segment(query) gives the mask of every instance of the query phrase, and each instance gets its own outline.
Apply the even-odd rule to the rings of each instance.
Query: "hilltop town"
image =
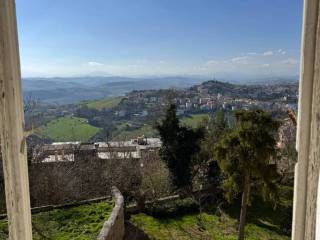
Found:
[[[36,129],[37,136],[49,141],[93,141],[128,140],[143,135],[147,137],[157,137],[157,133],[153,129],[153,124],[163,117],[164,110],[169,102],[177,104],[177,113],[184,122],[196,125],[206,117],[211,115],[218,110],[223,110],[227,113],[237,109],[249,109],[260,108],[270,112],[275,116],[281,118],[287,118],[286,110],[290,109],[297,110],[297,102],[298,84],[295,82],[264,85],[239,85],[211,80],[189,88],[181,89],[145,90],[132,91],[122,96],[104,100],[88,101],[81,102],[77,104],[65,104],[67,105],[37,103],[35,109],[26,113],[26,121],[27,129]],[[86,125],[86,137],[75,135],[75,129],[80,125]],[[67,133],[69,139],[65,138],[54,132],[56,128],[66,127],[64,133]]]

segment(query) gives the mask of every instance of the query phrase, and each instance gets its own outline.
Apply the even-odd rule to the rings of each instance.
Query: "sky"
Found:
[[[174,75],[232,77],[239,76],[252,77],[297,76],[299,72],[300,50],[303,4],[303,0],[138,0],[16,0],[21,63],[23,77],[57,77],[101,75],[140,76],[165,76]]]

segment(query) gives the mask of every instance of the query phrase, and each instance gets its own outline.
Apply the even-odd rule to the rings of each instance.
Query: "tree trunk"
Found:
[[[247,207],[249,199],[250,191],[250,176],[248,173],[245,177],[244,184],[244,189],[242,195],[241,211],[240,215],[238,233],[238,240],[244,240],[245,234],[246,217],[247,213]]]

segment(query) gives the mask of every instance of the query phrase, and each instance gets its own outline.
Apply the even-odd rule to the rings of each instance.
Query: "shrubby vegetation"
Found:
[[[277,161],[279,157],[279,152],[277,147],[278,129],[280,123],[269,114],[261,110],[242,110],[234,112],[234,118],[230,120],[223,112],[217,112],[215,116],[205,120],[197,127],[192,129],[182,125],[176,115],[176,109],[174,105],[170,105],[164,118],[157,127],[163,143],[160,153],[162,159],[169,169],[171,180],[176,190],[188,188],[187,194],[197,206],[190,207],[198,212],[197,218],[204,219],[216,218],[209,209],[216,208],[215,214],[224,216],[229,209],[238,206],[234,212],[240,215],[238,223],[233,219],[238,216],[232,215],[232,233],[229,238],[233,240],[237,232],[239,240],[243,240],[247,232],[247,239],[286,239],[286,237],[277,237],[277,232],[282,232],[283,235],[290,233],[292,198],[292,182],[279,173],[277,166]],[[268,218],[268,224],[273,224],[277,230],[272,237],[266,233],[258,238],[250,235],[249,230],[253,226],[252,221],[261,214],[255,204],[262,206],[261,201],[265,202],[264,206],[268,206],[268,210],[273,214],[272,218]],[[166,211],[170,214],[181,212],[181,208],[177,205],[173,204],[167,210],[165,206],[155,208],[149,213],[155,217],[164,216]],[[148,221],[159,221],[143,215],[132,218],[148,232]],[[207,235],[203,235],[200,239],[211,239],[210,236],[228,240],[229,237],[213,233],[208,230]],[[175,224],[181,220],[176,218],[164,220]],[[190,208],[183,208],[185,211],[183,216],[189,216]],[[245,230],[248,215],[249,225]],[[143,219],[147,222],[144,224],[138,221]],[[158,227],[163,227],[160,220]],[[201,228],[201,224],[193,227]],[[220,228],[224,231],[223,227],[217,224]],[[165,224],[166,229],[171,228]]]

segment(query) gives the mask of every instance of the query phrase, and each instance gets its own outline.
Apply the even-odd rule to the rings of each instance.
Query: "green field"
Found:
[[[210,116],[207,114],[192,114],[192,115],[185,117],[184,116],[181,120],[181,123],[191,127],[194,128],[199,127],[201,123],[204,119],[208,118]]]
[[[87,240],[96,239],[104,223],[108,219],[113,207],[113,203],[104,201],[99,203],[89,204],[84,205],[67,209],[54,210],[52,211],[35,214],[32,216],[33,234],[33,239],[38,240],[48,239],[57,240],[65,240],[76,239]],[[7,239],[8,237],[7,220],[0,220],[0,239]]]
[[[146,124],[140,128],[132,130],[130,130],[126,129],[126,124],[120,124],[117,131],[115,132],[113,137],[112,140],[117,141],[128,140],[136,138],[143,135],[148,138],[149,137],[159,137],[159,133],[158,132],[153,126]],[[181,120],[181,124],[183,124],[189,126],[193,128],[199,127],[200,124],[204,119],[209,117],[209,115],[207,114],[193,114],[187,117],[183,117]]]
[[[123,98],[123,97],[120,96],[120,97],[109,98],[107,99],[92,101],[86,103],[86,104],[89,108],[93,108],[98,110],[111,108],[116,106],[120,103]]]
[[[159,240],[169,240],[173,239],[178,240],[205,240],[209,239],[220,240],[237,240],[237,220],[225,214],[219,217],[215,215],[207,213],[204,213],[200,215],[198,214],[190,214],[174,218],[156,218],[143,214],[138,214],[131,217],[131,221],[137,226],[144,230],[148,235],[150,239]],[[260,221],[262,223],[257,224],[248,223],[246,227],[246,240],[289,240],[289,237],[280,233],[277,227],[267,222]]]
[[[36,132],[41,135],[48,137],[55,141],[87,141],[101,130],[99,128],[92,126],[88,123],[87,119],[69,116],[65,116],[67,117],[62,117],[51,121],[38,129]]]
[[[117,141],[121,141],[134,139],[143,135],[148,138],[152,137],[156,137],[158,136],[158,132],[152,126],[148,125],[144,125],[143,127],[133,130],[126,130],[124,126],[123,125],[119,127],[118,131],[117,131],[112,139],[112,140]]]

